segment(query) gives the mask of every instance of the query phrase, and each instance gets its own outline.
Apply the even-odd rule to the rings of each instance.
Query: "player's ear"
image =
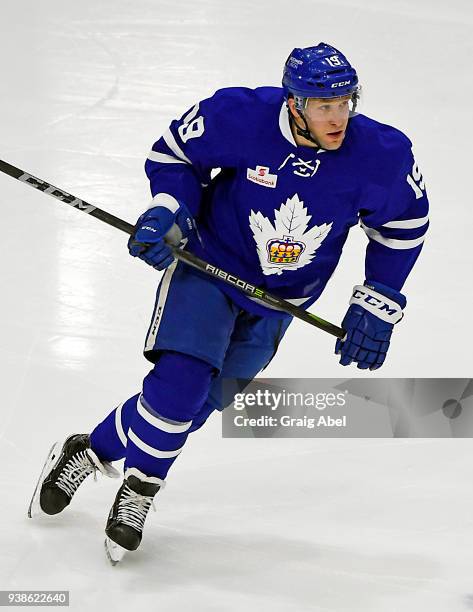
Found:
[[[297,117],[298,115],[297,111],[295,107],[295,102],[293,97],[289,97],[287,101],[288,106],[293,116]]]

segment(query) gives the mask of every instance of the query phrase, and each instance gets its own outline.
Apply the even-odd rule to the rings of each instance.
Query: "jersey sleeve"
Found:
[[[194,216],[198,216],[201,202],[202,190],[211,180],[211,170],[218,168],[234,167],[237,162],[236,147],[242,141],[237,136],[235,116],[238,112],[238,92],[236,87],[218,91],[211,97],[196,104],[179,119],[172,121],[169,127],[162,137],[154,143],[145,163],[145,171],[149,179],[153,200],[150,207],[156,206],[163,202],[169,201],[169,196],[178,201],[183,202]]]
[[[361,225],[368,237],[369,241],[366,252],[365,267],[366,280],[380,282],[397,290],[401,290],[422,249],[429,222],[428,215],[429,205],[424,180],[410,148],[401,163],[399,173],[394,168],[395,178],[386,190],[377,185],[371,188],[371,199],[374,204],[361,211],[360,216]]]

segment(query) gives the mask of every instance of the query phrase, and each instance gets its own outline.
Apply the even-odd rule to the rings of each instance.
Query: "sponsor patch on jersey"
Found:
[[[275,188],[277,181],[277,174],[269,174],[269,167],[266,167],[257,165],[255,170],[248,168],[247,171],[247,179],[253,182],[263,186],[271,188]]]

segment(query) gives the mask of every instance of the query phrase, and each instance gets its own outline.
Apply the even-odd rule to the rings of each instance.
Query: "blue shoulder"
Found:
[[[276,105],[281,103],[283,98],[283,89],[279,87],[264,86],[253,89],[246,87],[228,87],[217,90],[210,99],[217,105],[230,105],[253,104],[257,106],[265,106],[274,104]]]
[[[392,126],[381,123],[362,114],[358,114],[350,119],[349,130],[349,146],[354,156],[362,165],[362,175],[366,178],[385,185],[391,184],[407,167],[412,166],[412,142],[403,132]]]
[[[375,156],[384,155],[392,156],[393,154],[398,155],[405,156],[412,146],[410,139],[400,130],[390,125],[379,122],[362,114],[358,114],[350,119],[350,131],[357,146],[364,148],[367,152],[371,151]]]
[[[254,89],[243,87],[230,87],[217,90],[212,96],[201,103],[203,111],[222,120],[227,124],[232,123],[242,129],[242,123],[250,123],[254,125],[274,113],[275,109],[279,110],[284,98],[282,88],[272,87],[261,87]],[[241,122],[244,117],[245,122]]]
[[[252,146],[255,140],[267,133],[269,125],[277,119],[284,97],[282,88],[272,87],[261,87],[254,89],[243,87],[230,87],[217,90],[211,97],[200,102],[200,109],[199,113],[203,115],[210,133],[218,137],[224,133],[228,142],[232,141],[234,146],[238,141],[238,149],[242,150]]]

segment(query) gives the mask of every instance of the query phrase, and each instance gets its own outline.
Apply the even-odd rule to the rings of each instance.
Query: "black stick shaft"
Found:
[[[296,306],[287,301],[250,284],[242,279],[204,261],[190,253],[169,245],[172,249],[175,257],[179,260],[203,272],[237,288],[247,295],[257,299],[269,306],[275,307],[320,329],[340,339],[344,337],[345,333],[343,329]],[[73,195],[4,161],[0,159],[0,171],[49,195],[64,203],[69,205],[131,235],[134,229],[133,225]]]

